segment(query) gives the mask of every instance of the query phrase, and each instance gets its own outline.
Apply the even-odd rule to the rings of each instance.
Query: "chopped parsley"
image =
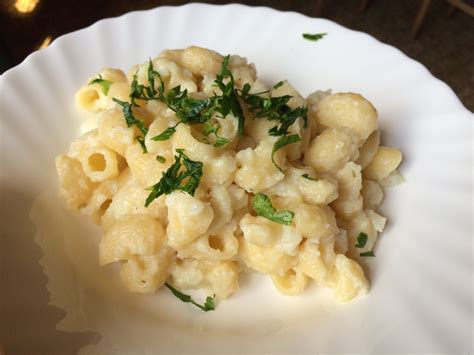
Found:
[[[364,248],[366,245],[368,240],[368,236],[366,233],[362,232],[360,232],[357,238],[357,242],[355,245],[356,248]],[[373,252],[374,251],[368,251],[358,254],[362,257],[373,257],[375,256]]]
[[[156,91],[150,90],[142,85],[134,85],[138,88],[131,91],[136,93],[136,98],[153,99],[158,99],[166,103],[169,108],[174,111],[180,123],[193,124],[204,124],[208,127],[215,127],[213,120],[214,114],[219,114],[220,119],[232,114],[238,119],[238,134],[243,135],[244,116],[237,97],[233,75],[228,67],[230,56],[226,56],[222,62],[221,71],[216,77],[215,81],[215,85],[221,90],[222,94],[203,99],[194,98],[189,96],[187,89],[181,91],[181,87],[178,86],[164,93],[164,84],[159,76],[160,88]],[[215,146],[221,146],[230,142],[230,140],[217,135],[218,127],[207,131],[206,136],[212,133],[216,135]],[[175,126],[167,129],[152,140],[168,140],[175,132]],[[154,83],[154,73],[158,73],[152,69],[152,63],[150,60],[149,69],[149,82]]]
[[[141,136],[137,136],[136,139],[139,143],[142,149],[143,153],[143,154],[148,153],[148,152],[145,142],[145,138]]]
[[[131,91],[130,96],[132,104],[136,105],[136,100],[143,100],[147,101],[152,100],[159,100],[164,101],[164,83],[159,73],[155,69],[154,71],[153,63],[150,58],[148,66],[147,71],[148,86],[143,85],[138,83],[137,78],[137,74],[134,74],[133,79],[131,85]],[[156,88],[155,79],[158,79],[160,85]]]
[[[157,154],[156,159],[157,161],[161,163],[165,163],[166,161],[165,157],[158,155]]]
[[[321,39],[328,34],[326,33],[319,33],[315,34],[303,33],[302,35],[304,39],[306,39],[310,41],[317,41]]]
[[[307,107],[302,107],[292,108],[287,104],[293,96],[285,95],[277,97],[269,97],[259,96],[264,93],[254,94],[249,94],[251,87],[247,82],[239,93],[240,98],[248,105],[249,111],[254,113],[256,118],[266,117],[270,121],[277,121],[280,123],[268,130],[270,135],[280,137],[274,145],[272,152],[272,161],[281,172],[281,168],[274,161],[273,156],[276,151],[284,146],[301,140],[301,137],[297,134],[288,135],[289,128],[300,116],[303,120],[305,129],[307,126]],[[273,86],[277,88],[284,84],[280,82]]]
[[[206,312],[209,311],[215,310],[215,296],[211,297],[212,296],[207,296],[204,305],[201,305],[195,302],[190,295],[185,294],[179,291],[169,284],[165,282],[165,286],[172,292],[174,296],[181,300],[181,301],[186,303],[190,303],[197,307]]]
[[[87,84],[90,85],[95,84],[99,84],[104,95],[107,95],[109,91],[110,87],[113,83],[110,81],[102,78],[101,74],[98,74],[98,78],[92,80]]]
[[[274,159],[274,155],[277,151],[285,146],[302,140],[299,135],[297,134],[290,134],[292,135],[282,136],[275,142],[273,147],[272,150],[271,159],[274,165],[282,172],[284,172],[282,170],[275,161]]]
[[[185,155],[183,149],[176,149],[177,154],[174,162],[167,171],[163,173],[159,182],[149,188],[151,191],[145,202],[145,207],[148,207],[155,199],[164,194],[170,194],[174,191],[182,191],[187,193],[192,196],[194,196],[195,191],[199,184],[203,173],[203,163],[198,161],[192,161]]]
[[[257,215],[268,219],[278,223],[286,225],[290,225],[292,221],[294,216],[294,212],[288,210],[284,210],[278,211],[274,208],[270,200],[267,195],[261,193],[257,193],[254,197],[252,201],[252,206]]]
[[[306,173],[302,175],[303,178],[314,181],[318,181],[319,180],[310,176],[308,176],[310,175]]]
[[[134,105],[130,103],[119,100],[115,98],[111,99],[121,106],[124,117],[128,127],[135,125],[145,136],[149,129],[145,127],[145,123],[134,116],[133,109]]]
[[[355,246],[357,248],[364,248],[368,240],[368,236],[366,233],[362,232],[360,232],[357,238],[357,242]]]
[[[169,127],[164,131],[158,135],[154,137],[151,138],[152,140],[157,141],[163,141],[167,140],[175,133],[176,129],[176,127],[179,123],[178,124],[172,127]]]

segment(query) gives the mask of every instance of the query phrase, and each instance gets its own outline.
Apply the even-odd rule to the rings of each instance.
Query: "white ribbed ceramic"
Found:
[[[45,201],[32,217],[38,229],[37,241],[46,251],[42,263],[50,279],[48,286],[53,303],[65,309],[76,309],[60,325],[61,329],[101,331],[105,336],[98,348],[89,347],[83,352],[116,353],[311,353],[322,352],[417,353],[421,352],[472,353],[473,195],[473,118],[446,84],[436,79],[421,65],[390,46],[383,44],[366,34],[346,29],[328,20],[309,18],[298,14],[238,5],[216,6],[193,4],[180,7],[164,7],[105,20],[55,40],[51,46],[31,55],[21,64],[0,76],[1,179],[2,207],[14,216],[17,207],[11,196],[21,196],[29,205],[39,195],[55,184],[54,159],[78,133],[80,115],[74,108],[74,93],[89,76],[103,67],[118,67],[124,69],[155,56],[164,49],[197,45],[244,56],[256,64],[259,76],[270,83],[286,78],[305,95],[317,89],[360,92],[378,109],[384,144],[399,147],[405,156],[400,170],[408,182],[388,191],[381,212],[389,218],[389,223],[376,248],[376,257],[367,264],[372,287],[369,295],[341,305],[332,300],[331,292],[312,287],[303,296],[291,298],[279,295],[265,278],[243,279],[240,291],[229,300],[221,303],[215,312],[204,313],[178,301],[165,290],[151,296],[130,295],[121,288],[115,268],[99,269],[96,264],[81,265],[81,260],[96,259],[97,245],[69,245],[68,234],[87,233],[96,238],[99,231],[83,220],[77,220]],[[303,33],[328,32],[324,40],[313,42],[302,39]],[[98,309],[88,306],[89,296],[104,300],[104,305]],[[15,235],[23,226],[10,224],[2,231]],[[64,238],[55,250],[47,250],[53,237]],[[59,224],[69,232],[58,233]],[[101,277],[113,280],[101,283]]]

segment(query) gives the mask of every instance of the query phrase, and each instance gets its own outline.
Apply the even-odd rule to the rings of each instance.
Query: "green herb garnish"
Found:
[[[216,77],[215,82],[217,86],[222,92],[222,96],[217,96],[217,99],[219,106],[217,110],[220,114],[222,118],[225,118],[228,114],[232,113],[238,120],[238,135],[243,135],[244,125],[244,117],[242,109],[239,102],[237,93],[234,87],[235,85],[234,79],[232,73],[228,67],[230,59],[230,55],[227,55],[224,59],[221,66],[221,71]],[[230,79],[227,83],[223,83],[226,78]]]
[[[175,157],[175,161],[166,172],[163,173],[159,182],[148,189],[152,191],[147,198],[145,203],[145,207],[148,207],[155,199],[164,194],[170,194],[174,191],[182,191],[187,193],[192,196],[194,196],[195,191],[199,184],[203,173],[203,163],[198,161],[192,161],[185,155],[183,149],[176,149],[177,154]]]
[[[111,99],[122,107],[122,111],[128,127],[135,125],[145,136],[148,131],[148,128],[146,128],[144,122],[136,118],[133,113],[133,109],[134,105],[127,102],[122,101],[115,98]]]
[[[136,100],[140,99],[145,101],[154,100],[159,100],[164,101],[164,83],[159,73],[155,69],[154,71],[153,63],[150,58],[148,66],[147,71],[148,86],[140,84],[138,84],[137,78],[137,74],[134,74],[133,79],[131,85],[131,91],[130,96],[132,104],[136,105]],[[159,84],[158,89],[156,88],[155,79],[159,79]]]
[[[362,232],[360,232],[357,238],[357,242],[355,246],[357,248],[364,248],[366,245],[368,240],[368,236],[366,233]],[[359,254],[362,257],[375,257],[373,251],[366,251],[368,252],[363,252]]]
[[[98,74],[98,78],[91,80],[88,84],[88,85],[95,84],[99,84],[104,95],[107,95],[109,91],[110,87],[113,83],[110,81],[102,78],[101,74]]]
[[[274,208],[270,200],[267,195],[261,193],[257,193],[254,197],[252,201],[252,206],[257,215],[268,219],[278,223],[286,225],[290,225],[292,221],[294,216],[294,212],[288,210],[284,210],[278,211]]]
[[[145,138],[141,136],[137,136],[136,139],[139,143],[142,149],[143,153],[143,154],[148,153],[147,148],[145,144]]]
[[[279,82],[274,85],[273,84],[273,89],[277,89],[283,85],[284,83],[283,81],[279,81]]]
[[[282,172],[282,170],[274,160],[274,155],[277,151],[285,146],[302,140],[298,134],[293,134],[291,135],[283,136],[278,139],[274,144],[273,148],[272,149],[271,159],[274,165]]]
[[[281,172],[281,168],[277,165],[273,159],[273,155],[276,151],[284,146],[295,142],[302,139],[296,134],[288,135],[289,128],[300,116],[304,121],[304,127],[307,127],[307,107],[302,107],[292,108],[287,104],[293,96],[287,95],[276,97],[269,97],[259,96],[264,93],[254,94],[249,94],[251,87],[249,84],[245,84],[243,88],[239,93],[240,98],[248,105],[249,111],[254,113],[257,118],[264,117],[271,121],[278,121],[279,125],[275,126],[268,131],[271,136],[278,136],[282,137],[276,141],[272,151],[272,161]],[[273,87],[280,87],[284,82],[279,82]]]
[[[191,303],[202,310],[206,312],[208,311],[215,310],[215,297],[207,296],[205,303],[202,305],[199,304],[194,301],[191,296],[185,294],[179,291],[166,282],[165,286],[172,292],[174,296],[178,298],[183,302],[187,303]]]
[[[357,238],[357,242],[355,246],[357,248],[364,248],[368,240],[368,236],[366,233],[362,232],[360,232]]]
[[[317,41],[321,39],[328,34],[326,33],[320,33],[314,34],[304,33],[302,34],[303,38],[304,38],[311,41]]]
[[[179,123],[172,127],[169,127],[164,131],[163,132],[156,136],[151,138],[152,140],[157,141],[163,141],[167,140],[175,133],[176,129],[176,128]]]
[[[165,157],[158,155],[157,154],[156,159],[157,161],[161,163],[165,163],[166,161]]]
[[[230,141],[230,139],[225,138],[218,135],[218,132],[221,127],[216,121],[213,125],[210,120],[204,124],[203,130],[203,134],[207,137],[207,136],[212,133],[215,135],[216,139],[214,143],[214,147],[219,147],[228,144]]]
[[[306,173],[302,175],[303,178],[314,181],[318,181],[318,179],[311,177]]]

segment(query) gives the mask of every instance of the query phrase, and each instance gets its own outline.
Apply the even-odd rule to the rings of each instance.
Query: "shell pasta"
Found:
[[[214,51],[193,46],[185,49],[164,51],[155,59],[133,66],[127,74],[118,69],[105,68],[89,79],[76,93],[76,103],[81,110],[88,111],[95,121],[95,128],[73,141],[68,151],[56,158],[60,193],[68,207],[90,217],[103,231],[98,252],[100,265],[120,262],[120,277],[128,291],[140,293],[152,293],[165,285],[177,297],[206,311],[214,309],[214,298],[221,301],[239,290],[239,273],[255,271],[268,275],[277,291],[285,295],[302,294],[309,282],[333,289],[335,298],[343,303],[368,292],[369,284],[360,263],[361,259],[371,257],[379,233],[383,231],[387,219],[376,212],[384,197],[383,187],[400,178],[398,171],[403,156],[398,149],[381,145],[377,111],[367,99],[357,93],[335,93],[317,91],[305,98],[286,80],[269,87],[258,79],[255,66],[237,55],[224,56]],[[202,289],[208,297],[202,306],[183,293],[193,289]]]

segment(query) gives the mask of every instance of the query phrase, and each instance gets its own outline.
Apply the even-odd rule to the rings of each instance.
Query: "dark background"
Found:
[[[363,0],[278,0],[272,1],[256,0],[236,1],[248,5],[267,6],[286,11],[296,11],[309,16],[317,16],[329,19],[349,28],[369,33],[380,40],[401,49],[404,53],[425,65],[433,75],[447,83],[455,92],[467,108],[474,112],[474,18],[458,10],[451,11],[451,6],[444,0],[432,0],[416,39],[412,39],[410,35],[412,25],[423,0],[371,0],[362,11]],[[86,27],[103,18],[118,16],[130,11],[148,9],[162,5],[180,5],[188,2],[177,0],[108,0],[104,1],[92,0],[73,1],[55,0],[39,0],[33,12],[21,15],[14,7],[16,0],[0,0],[0,73],[12,66],[19,64],[27,55],[38,48],[47,36],[55,38],[66,33]],[[222,4],[230,2],[216,0],[204,2],[215,4]]]

